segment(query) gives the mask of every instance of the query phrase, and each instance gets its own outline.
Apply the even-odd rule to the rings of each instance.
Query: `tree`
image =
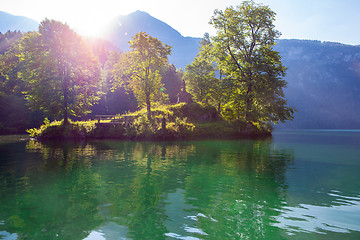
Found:
[[[163,43],[159,40],[150,36],[144,32],[140,32],[134,36],[130,42],[132,51],[127,53],[122,54],[122,58],[121,59],[114,69],[114,75],[117,80],[114,86],[124,85],[128,88],[133,91],[140,105],[146,105],[149,120],[151,117],[151,102],[160,100],[164,95],[163,90],[165,85],[161,82],[162,78],[159,71],[161,67],[167,65],[167,56],[171,54],[171,47]]]
[[[169,64],[161,68],[160,73],[162,77],[162,82],[163,82],[166,89],[166,92],[168,95],[170,103],[176,103],[178,99],[177,100],[177,95],[181,90],[182,83],[183,73],[181,69],[176,69],[176,68],[173,64]]]
[[[69,115],[74,116],[81,116],[90,112],[89,109],[98,99],[97,90],[97,85],[100,79],[100,67],[98,62],[83,39],[67,25],[57,21],[45,19],[40,25],[38,32],[32,32],[27,34],[20,43],[20,59],[26,65],[20,72],[21,77],[27,84],[26,97],[32,109],[41,109],[56,118],[63,117],[65,125],[68,121]]]
[[[9,94],[13,94],[17,95],[22,96],[22,91],[24,91],[24,84],[22,80],[18,77],[18,73],[23,67],[19,60],[19,47],[17,43],[19,42],[23,35],[18,32],[12,32],[8,31],[5,35],[0,34],[0,45],[2,45],[4,52],[0,56],[0,91]],[[5,42],[10,44],[1,44]],[[10,41],[6,39],[10,37]]]
[[[186,69],[185,77],[189,91],[195,98],[198,101],[204,103],[213,103],[215,106],[220,104],[221,95],[222,91],[220,90],[221,86],[221,82],[219,78],[216,77],[217,68],[213,52],[213,47],[210,41],[209,35],[205,34],[203,39],[201,40],[199,52],[196,56],[192,63],[186,66],[185,71]]]
[[[127,111],[133,111],[137,108],[137,103],[134,94],[130,91],[125,90],[124,86],[121,87],[117,86],[115,90],[113,87],[116,81],[113,74],[114,66],[120,62],[122,58],[121,52],[117,51],[112,51],[108,56],[108,58],[104,66],[102,73],[102,79],[99,85],[102,93],[101,98],[98,103],[92,109],[92,115],[110,114],[114,114],[123,113]]]
[[[217,30],[217,35],[212,38],[213,44],[215,49],[218,65],[225,77],[226,86],[228,86],[227,98],[227,102],[224,113],[229,119],[241,119],[247,122],[259,121],[260,122],[271,122],[276,123],[280,121],[291,120],[293,117],[294,108],[286,106],[287,102],[284,95],[283,88],[286,87],[286,82],[282,79],[285,75],[286,68],[282,64],[280,55],[273,48],[280,34],[274,27],[275,13],[268,7],[261,4],[255,4],[254,1],[244,1],[240,6],[227,8],[223,11],[215,10],[214,15],[210,22]]]
[[[0,54],[2,54],[6,52],[11,46],[14,43],[23,37],[23,34],[19,31],[10,31],[10,30],[3,34],[0,31]]]
[[[24,35],[20,32],[11,32],[9,31],[4,34],[0,34],[0,109],[0,134],[19,133],[23,133],[26,129],[38,124],[38,117],[42,117],[39,123],[43,120],[42,114],[38,112],[31,112],[26,105],[26,101],[22,93],[25,89],[25,83],[18,77],[18,73],[23,67],[19,60],[19,45],[17,44]]]
[[[121,57],[121,53],[117,51],[112,51],[114,52],[111,52],[104,66],[103,71],[103,75],[102,80],[100,83],[101,91],[103,92],[102,99],[99,101],[103,100],[104,104],[102,107],[106,110],[106,114],[109,114],[109,97],[111,93],[112,85],[114,81],[113,75],[111,74],[112,68],[113,70],[115,63],[116,65],[119,61]]]

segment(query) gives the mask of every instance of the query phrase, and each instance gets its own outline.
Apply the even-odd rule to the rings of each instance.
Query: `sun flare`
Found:
[[[98,21],[95,19],[88,19],[84,21],[84,18],[83,20],[76,22],[73,23],[73,26],[70,25],[77,33],[84,36],[95,37],[102,37],[102,36],[106,31],[106,26],[108,22]]]
[[[47,18],[57,20],[67,24],[74,30],[79,34],[85,36],[97,37],[101,37],[104,33],[106,31],[106,27],[114,17],[123,14],[119,9],[124,9],[117,7],[111,6],[110,3],[107,6],[107,2],[91,0],[86,1],[80,0],[63,0],[62,3],[55,6],[47,11]]]

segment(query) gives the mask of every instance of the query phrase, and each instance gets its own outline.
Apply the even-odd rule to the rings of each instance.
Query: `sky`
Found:
[[[126,15],[137,10],[145,11],[154,17],[165,22],[185,36],[202,37],[206,31],[212,35],[216,32],[208,23],[215,9],[223,10],[227,7],[239,5],[242,0],[122,0],[0,0],[0,10],[14,15],[25,16],[40,22],[46,18],[58,20],[66,23],[82,35],[99,35],[104,28],[105,23],[121,15]],[[359,29],[360,17],[360,0],[255,0],[256,3],[262,3],[268,6],[277,14],[275,23],[276,29],[280,31],[283,39],[305,39],[336,42],[355,45],[360,45],[360,33]]]

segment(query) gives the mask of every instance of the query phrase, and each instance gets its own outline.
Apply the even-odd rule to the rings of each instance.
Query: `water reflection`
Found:
[[[286,234],[295,238],[317,239],[321,238],[328,239],[360,239],[360,203],[359,195],[360,183],[358,180],[360,176],[360,131],[337,131],[313,131],[279,132],[275,135],[273,141],[278,147],[294,150],[294,165],[287,170],[286,179],[288,186],[286,200],[281,210],[281,215],[276,218],[278,223],[274,225],[286,230]]]
[[[287,166],[292,161],[291,152],[273,150],[269,141],[216,141],[169,143],[99,141],[86,144],[72,143],[44,143],[29,141],[26,145],[23,160],[16,159],[17,164],[11,164],[14,159],[8,155],[8,164],[2,166],[1,171],[0,230],[3,237],[15,233],[18,239],[92,239],[100,236],[104,239],[112,239],[112,234],[116,232],[124,238],[135,239],[196,238],[251,237],[258,236],[262,238],[277,233],[278,229],[267,225],[278,212],[271,210],[281,204],[286,186],[284,177]]]
[[[1,169],[0,187],[1,191],[0,209],[1,217],[4,223],[0,228],[12,233],[16,233],[19,239],[80,239],[86,237],[91,230],[99,224],[101,224],[101,218],[97,209],[99,202],[96,196],[101,182],[99,175],[91,171],[91,165],[86,157],[82,159],[82,154],[78,154],[82,148],[78,146],[64,145],[54,147],[32,142],[28,142],[26,146],[28,150],[23,159],[17,161],[26,162],[25,167],[17,171],[17,169]],[[14,173],[4,177],[4,171]]]
[[[0,145],[0,150],[13,149],[18,151],[1,151],[0,180],[0,239],[188,239],[286,239],[298,229],[315,232],[312,220],[319,217],[310,214],[314,211],[321,212],[321,207],[306,205],[288,205],[289,176],[287,174],[294,164],[294,149],[280,147],[269,140],[254,141],[244,140],[242,141],[205,141],[160,143],[148,142],[98,141],[86,143],[42,143],[33,141]],[[352,207],[359,205],[357,198],[344,199],[340,193],[330,191],[329,196]],[[305,225],[297,224],[305,221]],[[328,225],[332,222],[323,222]]]
[[[349,233],[352,231],[356,231],[360,232],[360,227],[358,223],[360,222],[360,195],[353,197],[347,197],[338,191],[331,191],[328,195],[334,198],[333,201],[333,205],[329,206],[319,206],[307,204],[301,204],[297,207],[284,207],[281,215],[277,219],[278,223],[274,225],[286,230],[291,234],[298,232],[306,232],[311,233],[311,232],[323,234],[329,231],[343,233]]]

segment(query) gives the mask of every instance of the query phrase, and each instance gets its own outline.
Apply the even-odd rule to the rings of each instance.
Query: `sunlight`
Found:
[[[107,30],[106,26],[114,19],[119,16],[128,14],[151,4],[146,1],[142,0],[135,2],[136,1],[118,0],[109,0],[105,1],[93,0],[63,0],[55,6],[47,10],[48,18],[55,19],[66,23],[80,35],[92,37],[103,37]],[[37,0],[42,1],[44,0]]]
[[[76,2],[72,4],[73,6],[72,10],[68,12],[68,16],[62,15],[60,17],[60,14],[64,14],[64,11],[59,12],[59,18],[64,18],[71,28],[75,30],[79,34],[85,36],[96,37],[100,37],[104,34],[106,26],[111,20],[113,16],[108,10],[104,10],[104,5],[99,6],[93,2],[89,1],[89,4],[85,5],[81,2],[76,1]]]
[[[106,26],[115,16],[121,15],[124,8],[117,5],[112,5],[115,3],[111,1],[104,1],[90,0],[86,1],[82,0],[77,1],[69,0],[64,0],[56,5],[46,10],[46,18],[60,21],[69,25],[71,29],[75,30],[79,34],[85,36],[96,37],[100,37],[104,34]],[[124,2],[122,1],[115,4],[124,4]],[[39,12],[39,16],[43,14],[43,12]],[[43,19],[39,20],[42,21]]]
[[[83,36],[96,37],[102,37],[102,36],[106,31],[106,24],[109,22],[102,21],[98,21],[97,19],[91,18],[93,19],[83,19],[76,22],[70,23],[69,22],[70,27],[74,29],[77,33]]]

